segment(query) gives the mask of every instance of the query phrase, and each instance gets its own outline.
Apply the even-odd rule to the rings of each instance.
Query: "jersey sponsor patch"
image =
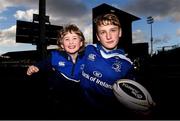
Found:
[[[102,76],[102,73],[101,73],[97,71],[93,71],[93,75],[99,78],[103,77]]]
[[[102,74],[101,73],[97,73],[97,70],[96,72],[95,70],[93,74],[96,73],[94,76],[91,76],[83,71],[82,72],[82,76],[88,80],[89,81],[101,86],[107,88],[108,89],[112,89],[112,85],[107,83],[108,82],[103,81],[96,77],[98,74],[98,76],[102,76]],[[96,75],[96,76],[95,77],[95,75]]]

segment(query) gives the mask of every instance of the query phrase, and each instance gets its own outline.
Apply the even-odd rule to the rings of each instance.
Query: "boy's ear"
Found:
[[[119,32],[119,37],[123,36],[122,35],[122,29],[120,27]]]
[[[61,48],[63,48],[64,50],[64,48],[63,44],[60,44]]]
[[[100,38],[99,38],[98,34],[96,34],[97,40],[100,41]]]
[[[84,46],[83,45],[83,41],[80,42],[80,47]]]

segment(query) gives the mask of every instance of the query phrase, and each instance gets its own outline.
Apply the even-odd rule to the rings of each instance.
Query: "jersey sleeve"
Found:
[[[125,77],[125,78],[130,79],[135,81],[136,79],[135,72],[133,64],[132,65],[128,71]]]

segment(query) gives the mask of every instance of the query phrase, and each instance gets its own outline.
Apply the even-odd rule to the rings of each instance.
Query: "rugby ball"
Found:
[[[142,112],[149,111],[155,104],[150,94],[147,90],[147,89],[137,82],[129,79],[121,79],[117,81],[113,84],[113,91],[116,97],[122,104],[128,108],[138,111],[144,111]]]

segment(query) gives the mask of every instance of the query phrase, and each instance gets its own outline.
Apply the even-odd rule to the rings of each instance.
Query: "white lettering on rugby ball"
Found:
[[[137,82],[129,79],[121,79],[114,83],[113,87],[113,91],[118,100],[124,105],[129,108],[134,110],[141,111],[147,111],[155,104],[150,94],[147,90],[147,89]]]

